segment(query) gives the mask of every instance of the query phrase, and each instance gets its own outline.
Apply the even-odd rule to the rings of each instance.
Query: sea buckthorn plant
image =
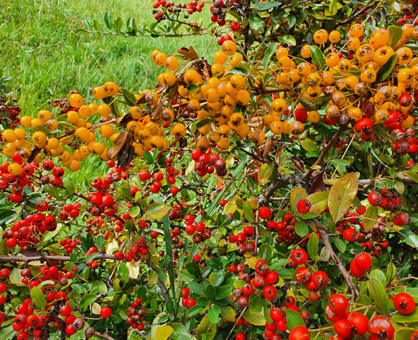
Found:
[[[416,128],[418,89],[417,3],[380,1],[283,2],[273,1],[221,0],[183,4],[158,0],[152,6],[155,24],[139,29],[132,18],[126,24],[106,13],[103,23],[86,21],[78,33],[93,32],[110,35],[168,37],[211,35],[210,45],[219,45],[218,51],[198,54],[192,46],[155,52],[148,57],[162,70],[151,89],[119,87],[115,79],[88,89],[72,89],[66,97],[51,100],[40,112],[24,112],[6,77],[0,80],[1,143],[0,188],[0,339],[77,339],[272,340],[418,340],[418,197],[418,143]],[[71,180],[88,158],[96,164],[107,163],[108,171],[103,177],[91,172],[78,186]],[[206,13],[212,24],[206,25],[187,21],[196,12]]]

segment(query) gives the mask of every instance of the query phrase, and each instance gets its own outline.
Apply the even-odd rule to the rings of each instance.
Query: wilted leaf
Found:
[[[321,192],[317,192],[312,194],[307,197],[307,199],[311,204],[310,212],[311,212],[318,215],[325,211],[328,206],[328,200],[329,192],[327,191],[323,191]]]
[[[163,218],[168,212],[170,208],[169,207],[169,206],[162,203],[153,203],[148,209],[146,213],[142,216],[142,219],[150,221]]]

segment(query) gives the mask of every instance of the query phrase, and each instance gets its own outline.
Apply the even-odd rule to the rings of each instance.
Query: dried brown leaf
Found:
[[[183,47],[181,49],[177,49],[177,52],[182,55],[192,60],[199,59],[199,57],[197,53],[193,47],[191,45],[189,48]]]

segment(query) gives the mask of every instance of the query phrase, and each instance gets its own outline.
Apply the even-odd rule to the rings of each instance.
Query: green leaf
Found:
[[[290,328],[290,330],[298,326],[305,326],[304,322],[300,314],[292,310],[286,309],[285,311],[287,319],[286,325],[289,330]]]
[[[205,288],[204,292],[205,296],[210,300],[213,301],[215,300],[217,296],[217,292],[215,287],[211,285],[209,285]]]
[[[303,138],[305,139],[301,139],[300,142],[301,146],[307,151],[318,151],[318,149],[315,143],[315,142],[308,138]]]
[[[0,224],[6,223],[6,222],[10,220],[17,214],[16,211],[11,210],[7,210],[0,213]]]
[[[295,230],[296,234],[300,236],[301,237],[305,237],[309,232],[309,227],[305,222],[301,221],[296,223]]]
[[[212,123],[214,121],[211,119],[203,119],[203,120],[196,123],[196,129],[198,129],[202,128],[202,127]]]
[[[405,239],[406,243],[412,247],[417,248],[418,250],[418,236],[408,228],[404,228],[406,229],[402,230],[402,234],[405,235]]]
[[[253,294],[250,297],[248,306],[251,313],[261,313],[264,305],[264,300],[255,294]]]
[[[133,206],[131,209],[130,207],[129,214],[131,217],[137,217],[140,213],[140,208],[137,206]]]
[[[123,25],[123,21],[121,17],[117,17],[114,22],[114,24],[115,28],[118,33],[121,33],[121,29]]]
[[[397,26],[389,26],[388,29],[389,36],[389,40],[387,44],[393,47],[397,44],[402,37],[403,31],[401,27]]]
[[[137,101],[136,98],[133,93],[132,93],[128,90],[125,88],[120,88],[124,97],[126,103],[130,106],[135,106]]]
[[[385,278],[385,283],[386,285],[396,276],[397,270],[396,266],[391,262],[390,262],[387,268]]]
[[[215,337],[217,329],[217,325],[210,322],[209,317],[207,314],[202,320],[197,328],[196,332],[196,336],[197,340],[203,340],[202,334],[203,335],[205,336],[205,340],[211,340]]]
[[[313,63],[317,66],[318,70],[322,70],[324,67],[325,63],[325,59],[324,55],[320,49],[316,46],[310,46],[309,48],[311,52],[312,58]]]
[[[256,31],[261,30],[259,29],[263,28],[263,22],[261,17],[257,14],[254,13],[250,15],[249,20],[249,24],[252,29]]]
[[[406,340],[410,339],[412,334],[418,330],[415,328],[407,328],[403,327],[396,330],[394,340]]]
[[[277,7],[281,5],[281,2],[275,1],[271,1],[263,3],[259,5],[258,4],[257,10],[260,11],[265,11],[271,8]]]
[[[258,326],[263,326],[266,324],[266,320],[263,312],[256,313],[252,313],[248,310],[244,312],[243,317],[243,318],[251,324]]]
[[[347,247],[345,243],[340,239],[339,238],[335,238],[334,241],[334,243],[337,249],[342,253],[344,253],[346,251]]]
[[[254,220],[253,211],[250,203],[246,201],[243,204],[243,209],[245,218],[250,222],[252,223],[256,220]]]
[[[336,15],[338,10],[337,4],[337,0],[331,0],[331,2],[329,6],[329,11],[331,15],[332,16]]]
[[[375,304],[375,306],[382,315],[386,315],[389,311],[389,298],[382,283],[378,280],[371,278],[368,283],[368,289],[370,298],[371,297]]]
[[[287,259],[278,259],[278,260],[274,262],[271,264],[270,265],[270,270],[275,270],[285,265],[291,261]]]
[[[321,192],[317,192],[312,194],[307,197],[307,199],[311,204],[310,212],[311,212],[318,215],[324,212],[328,206],[328,201],[329,191],[323,191]]]
[[[264,163],[259,170],[258,177],[258,181],[260,185],[262,185],[266,184],[269,180],[269,179],[273,174],[274,170],[275,170],[273,165],[269,163]]]
[[[307,111],[314,111],[315,109],[315,105],[311,102],[304,98],[299,98],[300,103],[302,104]]]
[[[221,316],[225,319],[231,322],[235,322],[236,321],[235,316],[236,318],[236,313],[234,309],[232,307],[228,306],[220,306],[221,310]]]
[[[415,308],[414,312],[410,313],[412,314],[404,315],[398,312],[391,316],[391,320],[398,323],[411,323],[418,322],[418,308]]]
[[[1,329],[0,332],[0,339],[4,340],[8,340],[14,338],[18,332],[14,331],[13,324],[10,325]],[[3,324],[4,326],[4,323]]]
[[[146,213],[142,216],[142,219],[150,221],[163,218],[167,214],[169,210],[169,206],[162,203],[153,203],[148,209]]]
[[[237,210],[237,206],[238,207],[236,202],[228,202],[224,207],[224,209],[222,214],[224,215],[231,214],[235,214],[233,213]]]
[[[358,183],[356,175],[354,173],[350,173],[337,180],[337,181],[331,188],[328,199],[328,204],[330,211],[332,217],[334,222],[338,222],[344,215],[349,209],[355,198],[358,190]]]
[[[296,24],[297,20],[296,16],[292,14],[290,14],[287,19],[289,27],[293,27]]]
[[[149,285],[152,286],[156,285],[158,281],[158,274],[154,271],[150,273],[148,280]]]
[[[417,183],[418,183],[418,175],[414,173],[411,171],[403,171],[404,176],[405,175],[412,180]]]
[[[296,40],[293,36],[289,35],[282,35],[284,36],[279,36],[277,40],[281,42],[283,42],[291,46],[296,46]]]
[[[32,128],[35,132],[36,131],[42,132],[48,136],[50,134],[50,130],[44,126],[42,125],[37,125],[39,126],[35,126]]]
[[[367,209],[364,216],[366,218],[363,220],[364,230],[367,232],[372,229],[376,222],[378,215],[378,207],[370,205]]]
[[[269,62],[272,56],[273,56],[277,49],[278,43],[272,43],[274,44],[270,44],[265,53],[265,54],[264,58],[263,63],[264,70],[267,70]]]
[[[268,262],[271,260],[273,252],[273,248],[270,244],[266,243],[265,243],[261,245],[258,252],[258,255],[262,260],[266,260]]]
[[[216,300],[221,300],[229,296],[229,295],[232,291],[232,286],[226,285],[227,286],[222,286],[218,287],[217,292]]]
[[[89,306],[94,303],[96,299],[96,295],[94,294],[88,294],[82,299],[79,305],[79,309],[82,309]]]
[[[307,248],[309,256],[313,259],[317,259],[318,257],[318,251],[319,239],[316,233],[312,233],[310,238],[307,244]]]
[[[218,287],[216,286],[220,286],[223,282],[225,278],[225,272],[221,270],[216,273],[215,278],[213,282],[213,286]]]
[[[390,57],[380,68],[377,74],[376,79],[376,83],[378,84],[386,80],[391,73],[397,62],[398,56],[396,53]]]
[[[33,287],[31,290],[30,294],[32,299],[36,306],[36,307],[42,311],[44,311],[46,306],[46,302],[45,295],[42,291],[42,289],[38,287]]]
[[[208,312],[208,316],[211,323],[215,324],[220,323],[218,322],[222,319],[219,316],[220,312],[221,314],[221,308],[216,305],[211,305]]]
[[[74,182],[72,181],[66,184],[66,192],[67,196],[70,196],[76,192],[76,186]]]

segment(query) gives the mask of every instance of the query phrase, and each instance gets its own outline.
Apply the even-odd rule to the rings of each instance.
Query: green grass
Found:
[[[114,19],[120,15],[125,23],[129,17],[134,17],[139,28],[154,22],[150,0],[14,0],[0,3],[0,76],[14,76],[11,86],[17,96],[24,115],[36,115],[37,111],[48,107],[48,101],[55,98],[64,98],[71,90],[76,89],[84,96],[88,96],[94,86],[102,84],[106,81],[114,81],[120,86],[128,87],[134,93],[146,88],[152,88],[156,82],[156,76],[165,69],[154,65],[150,58],[152,50],[158,49],[168,54],[175,53],[177,48],[193,45],[201,56],[209,42],[210,36],[176,38],[124,37],[83,33],[73,34],[77,29],[83,28],[83,19],[92,21],[96,19],[104,26],[103,18],[106,11],[110,12]],[[97,156],[87,157],[82,168],[73,178],[77,183],[86,178],[92,178],[92,173],[102,175],[106,169],[103,162]],[[208,16],[206,7],[204,12],[189,18],[196,21]]]

